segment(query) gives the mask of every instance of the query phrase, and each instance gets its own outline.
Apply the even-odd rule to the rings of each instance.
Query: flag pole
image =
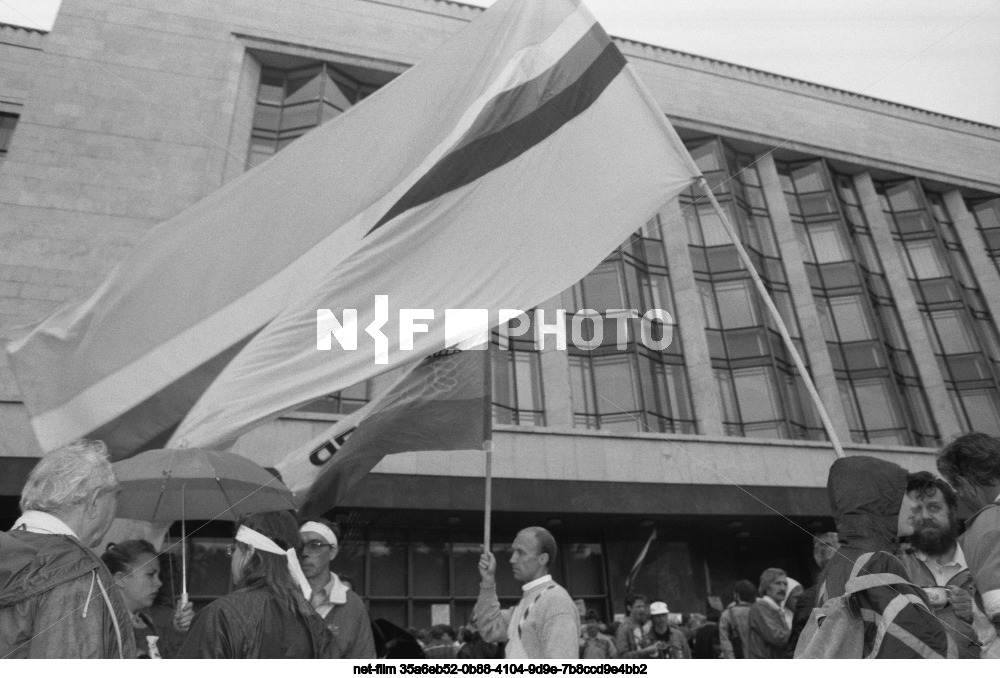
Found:
[[[829,439],[838,458],[843,458],[845,455],[833,425],[811,378],[805,367],[801,357],[790,336],[786,326],[736,232],[718,202],[703,175],[699,180],[699,184],[703,189],[737,250],[755,285],[776,324],[785,345],[815,405]]]
[[[493,375],[492,352],[492,339],[487,342],[486,359],[486,368],[484,372],[484,415],[483,448],[486,454],[485,465],[485,480],[484,541],[483,546],[485,554],[491,552],[491,518],[492,496],[492,455],[493,451],[492,430],[492,387]]]

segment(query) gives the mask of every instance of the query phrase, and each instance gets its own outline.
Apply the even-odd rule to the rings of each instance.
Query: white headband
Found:
[[[327,526],[321,523],[313,521],[308,521],[299,528],[299,533],[308,532],[318,533],[326,539],[327,543],[336,547],[339,544],[337,538],[333,531]]]
[[[302,570],[295,549],[282,550],[273,540],[245,525],[241,525],[236,533],[235,540],[253,547],[262,551],[286,557],[289,572],[294,580],[299,586],[306,600],[310,599],[312,588]]]

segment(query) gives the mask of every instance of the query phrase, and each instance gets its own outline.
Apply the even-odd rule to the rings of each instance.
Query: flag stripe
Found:
[[[104,440],[114,461],[123,457],[122,451],[127,451],[129,455],[136,452],[165,447],[171,436],[181,422],[183,413],[191,407],[192,394],[201,394],[258,333],[259,329],[248,336],[145,399],[113,420],[87,433],[84,438]]]
[[[627,62],[615,45],[609,43],[578,80],[544,103],[530,114],[498,131],[478,139],[447,155],[409,190],[403,196],[370,231],[369,235],[389,221],[410,209],[429,202],[472,182],[516,158],[547,138],[588,108],[623,69]]]
[[[459,149],[471,142],[498,131],[527,116],[552,97],[560,93],[584,76],[587,70],[600,56],[602,51],[612,42],[599,24],[594,23],[565,54],[543,72],[519,85],[500,93],[486,105],[468,131],[454,147]]]

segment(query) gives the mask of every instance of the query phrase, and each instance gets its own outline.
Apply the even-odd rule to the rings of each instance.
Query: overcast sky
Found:
[[[840,0],[833,2],[798,0],[584,0],[593,13],[613,35],[723,60],[1000,127],[1000,0]],[[0,22],[50,28],[61,0],[0,0]],[[489,6],[494,0],[469,0],[470,4]]]

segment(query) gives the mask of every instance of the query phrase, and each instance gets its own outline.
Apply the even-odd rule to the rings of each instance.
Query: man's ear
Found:
[[[549,560],[549,554],[543,552],[539,557],[541,564],[547,568]]]

